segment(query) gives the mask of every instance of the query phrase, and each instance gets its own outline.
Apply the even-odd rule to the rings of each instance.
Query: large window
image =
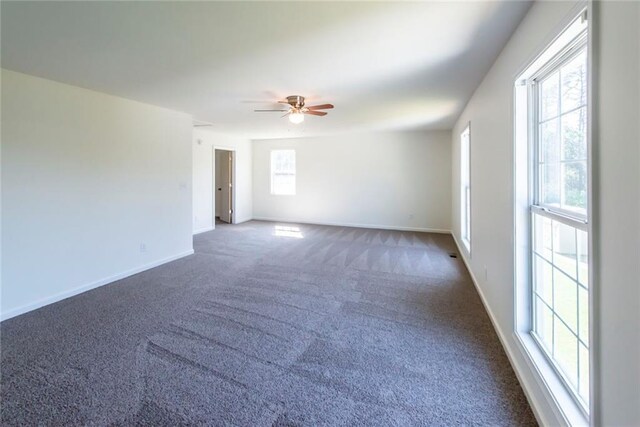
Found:
[[[529,184],[523,188],[528,192],[528,262],[529,304],[523,305],[529,309],[529,328],[531,335],[561,381],[584,412],[588,413],[590,372],[589,329],[589,180],[587,130],[587,58],[586,21],[583,14],[557,41],[552,52],[545,52],[524,78],[517,81],[515,85],[524,88],[516,90],[516,111],[520,104],[526,112],[525,116],[516,112],[516,142],[518,142],[518,123],[522,120],[526,121],[525,141],[529,141],[527,153]],[[518,102],[518,93],[522,94],[524,102]]]
[[[460,144],[461,162],[460,160],[461,175],[460,179],[461,183],[461,188],[460,192],[461,198],[460,208],[461,230],[461,235],[462,241],[468,251],[470,251],[471,233],[471,204],[470,181],[470,126],[468,125],[461,134],[460,139]]]
[[[271,194],[276,195],[296,195],[296,159],[294,150],[273,150],[271,153]]]

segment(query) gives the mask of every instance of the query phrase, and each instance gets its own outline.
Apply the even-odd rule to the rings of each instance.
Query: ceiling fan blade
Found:
[[[283,118],[289,115],[290,113],[291,115],[291,113],[290,109],[287,113],[280,117]]]
[[[316,111],[312,111],[311,110],[307,111],[303,111],[304,114],[307,114],[319,116],[323,116],[329,114],[326,112]]]
[[[270,110],[272,109],[268,109],[264,110],[254,110],[254,112],[286,112],[290,110],[284,109],[276,109]]]
[[[331,109],[335,107],[331,104],[321,104],[323,105],[309,106],[305,106],[310,110],[316,110],[327,109]]]

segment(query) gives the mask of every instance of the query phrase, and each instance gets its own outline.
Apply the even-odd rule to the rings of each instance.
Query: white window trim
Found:
[[[597,354],[593,349],[597,348],[596,323],[597,313],[594,309],[594,294],[597,289],[593,279],[596,275],[594,268],[592,221],[584,221],[590,237],[589,248],[589,260],[590,282],[589,308],[590,316],[589,322],[590,362],[590,411],[587,415],[581,406],[566,386],[530,332],[532,316],[530,315],[532,308],[530,284],[530,237],[531,196],[533,192],[530,165],[532,145],[527,142],[531,139],[527,123],[529,116],[527,112],[525,119],[517,114],[513,117],[514,131],[513,172],[514,186],[514,242],[515,246],[514,259],[514,335],[517,345],[539,386],[541,386],[548,403],[553,410],[558,420],[563,420],[566,425],[590,425],[592,420],[598,419],[598,407],[596,398],[598,386],[597,369]],[[526,94],[527,87],[524,83],[532,75],[534,70],[539,70],[554,57],[576,37],[578,32],[570,33],[576,18],[586,11],[591,15],[592,9],[589,2],[583,1],[575,6],[557,28],[556,35],[537,52],[543,52],[532,58],[514,77],[515,82],[513,111],[519,111],[518,99],[523,90]],[[587,168],[588,180],[588,216],[592,216],[593,196],[594,190],[592,184],[592,147],[593,63],[593,22],[589,22],[587,33],[588,65],[587,114],[588,120],[587,137],[588,163]],[[526,105],[523,110],[530,111],[532,105]],[[531,100],[527,93],[525,98]]]

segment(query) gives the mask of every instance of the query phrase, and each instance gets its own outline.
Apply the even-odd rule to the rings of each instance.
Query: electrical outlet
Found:
[[[146,253],[147,249],[147,248],[145,243],[141,243],[140,246],[140,253]]]

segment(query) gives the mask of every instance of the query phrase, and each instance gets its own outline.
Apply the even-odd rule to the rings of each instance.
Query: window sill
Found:
[[[515,332],[516,341],[520,344],[523,353],[527,357],[533,372],[536,374],[548,396],[549,403],[555,407],[567,426],[589,426],[589,420],[571,394],[558,376],[558,375],[529,333],[521,332]]]

